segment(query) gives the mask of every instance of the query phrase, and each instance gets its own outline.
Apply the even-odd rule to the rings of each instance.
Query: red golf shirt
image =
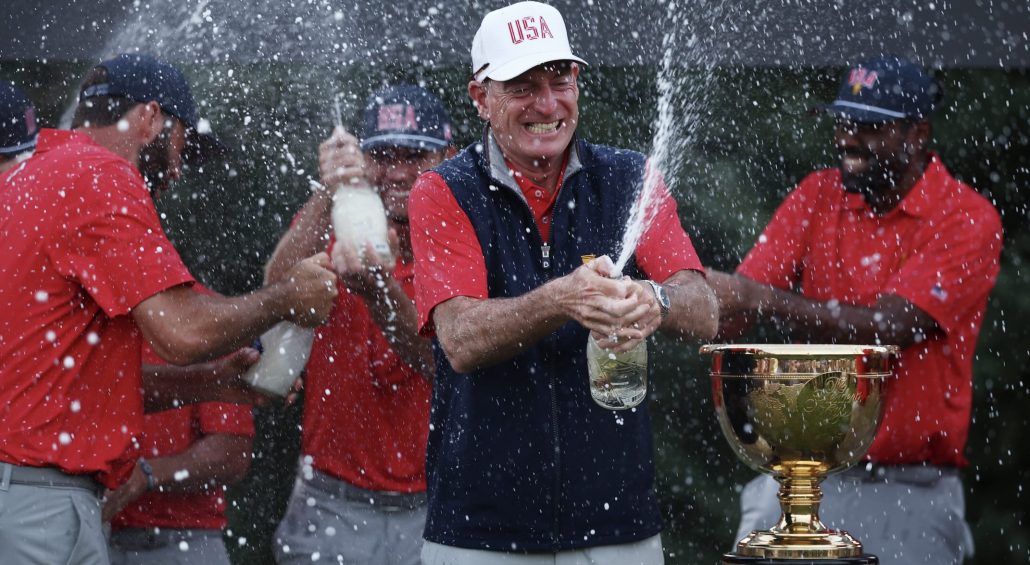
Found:
[[[0,461],[35,467],[54,466],[70,473],[95,474],[106,487],[116,488],[133,469],[132,439],[142,430],[143,400],[141,393],[141,336],[129,312],[140,302],[161,291],[193,280],[165,235],[141,175],[133,165],[79,133],[43,129],[35,156],[0,177],[0,239],[4,246],[0,266]]]
[[[950,175],[935,154],[922,177],[895,209],[881,216],[871,212],[862,196],[844,192],[837,169],[822,170],[806,177],[784,201],[737,272],[756,281],[787,289],[797,287],[805,297],[822,301],[834,299],[843,304],[871,306],[884,294],[901,296],[930,315],[943,330],[925,341],[906,348],[900,355],[897,377],[887,383],[885,417],[867,458],[885,464],[928,463],[959,466],[967,464],[963,452],[968,433],[972,396],[972,362],[987,299],[998,273],[1002,235],[999,215],[987,200]]]
[[[251,405],[208,402],[144,415],[144,431],[139,440],[139,456],[150,459],[183,453],[204,436],[215,434],[228,434],[253,438],[255,434]],[[222,485],[211,488],[209,492],[193,494],[150,492],[144,494],[124,508],[112,521],[114,529],[158,527],[184,529],[189,528],[220,529],[226,526],[225,510],[226,506],[225,489]],[[153,365],[168,364],[155,354],[149,344],[144,344],[143,363]],[[216,294],[197,283],[192,289],[203,294]]]
[[[140,440],[139,456],[154,458],[174,455],[186,451],[192,444],[206,435],[217,434],[229,434],[250,437],[254,436],[253,420],[250,406],[224,403],[204,403],[145,415],[144,432]],[[148,492],[128,505],[111,523],[115,529],[148,527],[222,529],[225,525],[226,496],[223,487],[213,487],[209,493],[183,494]]]
[[[415,182],[409,202],[409,215],[424,218],[421,224],[435,227],[431,232],[412,233],[413,245],[426,248],[433,260],[417,262],[415,267],[419,285],[416,289],[420,332],[428,336],[434,335],[430,312],[439,304],[457,296],[488,298],[486,269],[482,252],[471,222],[440,175],[434,172],[426,172]],[[676,204],[663,181],[659,181],[655,216],[634,250],[636,263],[649,278],[661,282],[680,270],[703,270],[693,246],[678,217]],[[513,176],[526,199],[544,241],[549,241],[550,223],[558,191],[550,192],[516,171]]]
[[[316,330],[311,355],[306,369],[302,448],[303,454],[311,457],[315,469],[364,489],[410,493],[426,491],[425,458],[431,389],[431,382],[397,356],[360,296],[350,291],[341,282],[338,298],[327,322]],[[398,261],[394,275],[409,298],[414,293],[412,265]]]

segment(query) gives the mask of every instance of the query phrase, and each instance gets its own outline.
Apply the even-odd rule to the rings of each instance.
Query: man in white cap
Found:
[[[711,338],[717,327],[717,307],[691,243],[676,214],[676,204],[661,183],[652,221],[619,279],[606,257],[583,266],[581,256],[617,252],[626,221],[647,167],[643,154],[592,144],[577,138],[579,57],[572,55],[562,14],[544,3],[522,2],[487,14],[472,43],[473,77],[467,89],[486,125],[482,140],[418,179],[409,203],[416,273],[416,299],[421,333],[433,338],[436,369],[427,453],[428,513],[422,557],[424,564],[662,563],[661,521],[655,496],[652,442],[647,406],[614,413],[594,404],[589,391],[585,352],[589,334],[612,352],[628,351],[659,329],[682,338]]]

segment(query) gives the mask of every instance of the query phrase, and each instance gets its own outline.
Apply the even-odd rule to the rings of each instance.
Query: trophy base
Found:
[[[864,555],[862,544],[845,531],[821,528],[815,532],[791,533],[778,530],[753,531],[739,542],[731,555],[773,560],[779,562],[790,560],[817,560],[821,561],[847,559]]]
[[[723,565],[878,565],[880,560],[875,556],[866,554],[852,557],[820,559],[781,559],[762,557],[755,557],[743,556],[732,554],[724,554],[721,563]]]

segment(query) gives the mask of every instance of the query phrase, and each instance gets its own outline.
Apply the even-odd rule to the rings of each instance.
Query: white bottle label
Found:
[[[373,189],[367,186],[342,186],[337,189],[333,199],[332,220],[335,236],[338,242],[346,243],[354,247],[360,256],[364,255],[366,242],[371,244],[381,263],[388,269],[393,269],[394,261],[389,243],[387,217],[381,198]]]
[[[300,375],[307,363],[313,342],[313,330],[285,321],[277,324],[265,332],[260,339],[263,351],[260,360],[249,368],[244,377],[245,381],[253,387],[278,396],[285,396],[290,390],[294,382]]]

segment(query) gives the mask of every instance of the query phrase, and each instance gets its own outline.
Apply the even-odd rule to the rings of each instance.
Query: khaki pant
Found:
[[[199,529],[133,528],[112,531],[110,542],[111,565],[230,565],[230,561],[223,539],[221,530]]]
[[[461,548],[429,542],[425,542],[422,552],[422,565],[662,565],[664,561],[661,538],[659,534],[647,539],[631,543],[540,554],[536,553],[528,554],[499,552]]]
[[[102,530],[100,502],[95,492],[75,487],[35,486],[16,484],[9,484],[0,489],[0,561],[6,565],[41,564],[104,565],[109,563],[108,547]]]
[[[314,562],[353,565],[418,565],[426,514],[425,506],[411,507],[425,503],[422,495],[410,497],[414,503],[410,505],[398,504],[394,501],[376,500],[374,493],[356,488],[347,483],[315,470],[310,481],[298,476],[286,513],[275,534],[274,547],[276,561],[281,564],[309,564]]]

